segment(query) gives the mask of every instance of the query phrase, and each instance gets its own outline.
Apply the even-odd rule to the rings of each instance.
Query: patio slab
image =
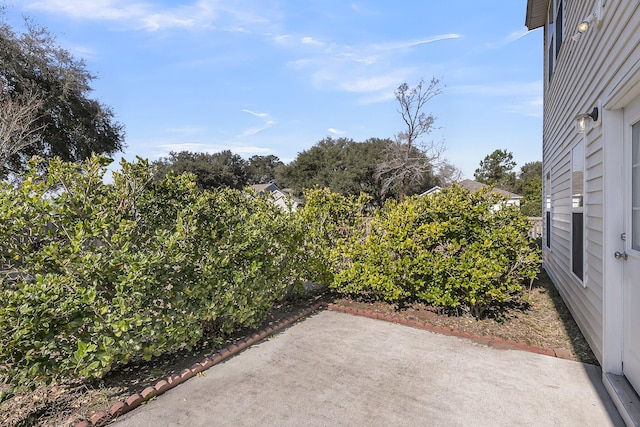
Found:
[[[379,320],[330,311],[321,311],[194,377],[117,419],[115,423],[118,427],[137,426],[388,426],[442,425],[447,426],[511,426],[515,425],[600,426],[620,426],[624,424],[602,384],[600,367],[522,351],[491,348],[462,338],[443,335]]]

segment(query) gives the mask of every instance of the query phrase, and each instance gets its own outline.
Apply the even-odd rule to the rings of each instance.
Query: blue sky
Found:
[[[519,167],[529,161],[541,160],[542,120],[542,31],[527,32],[524,26],[526,0],[496,0],[488,3],[475,0],[423,1],[407,0],[54,0],[5,0],[9,8],[5,17],[19,29],[23,13],[50,30],[61,46],[86,60],[87,68],[98,77],[93,83],[95,97],[113,108],[117,120],[125,125],[127,149],[120,156],[132,161],[137,155],[153,160],[177,150],[212,152],[228,149],[245,157],[274,154],[287,163],[326,136],[347,137],[361,142],[370,137],[392,137],[404,128],[393,93],[402,82],[415,85],[422,79],[439,78],[444,93],[428,103],[427,110],[437,116],[436,128],[426,140],[445,141],[445,156],[470,179],[482,158],[497,148],[511,150]]]

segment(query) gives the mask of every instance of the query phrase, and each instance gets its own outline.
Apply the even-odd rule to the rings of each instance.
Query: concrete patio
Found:
[[[500,350],[462,339],[378,320],[329,311],[321,311],[194,377],[117,419],[116,426],[361,426],[511,426],[515,425],[598,426],[620,426],[624,425],[602,384],[600,369],[595,366],[517,350]]]

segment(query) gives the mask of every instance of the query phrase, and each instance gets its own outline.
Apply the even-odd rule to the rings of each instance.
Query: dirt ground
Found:
[[[435,308],[417,304],[399,308],[385,303],[356,301],[338,296],[327,294],[287,303],[277,307],[259,329],[275,323],[319,301],[329,302],[428,323],[474,334],[492,336],[547,348],[558,348],[571,351],[577,360],[587,363],[598,364],[596,359],[561,298],[546,274],[542,273],[531,289],[524,290],[525,302],[514,306],[498,320],[492,319],[477,320],[462,312],[457,316],[446,314]],[[203,346],[190,352],[185,351],[163,356],[150,362],[134,364],[113,372],[99,382],[89,383],[63,384],[47,387],[41,387],[33,391],[21,393],[0,404],[0,426],[72,426],[79,420],[89,418],[98,411],[107,409],[111,405],[147,387],[200,361],[216,352],[221,347]],[[227,345],[256,331],[244,329],[229,337]]]
[[[443,313],[440,309],[419,304],[401,308],[380,302],[361,302],[343,298],[334,298],[334,303],[431,324],[477,335],[488,336],[510,340],[549,349],[562,349],[569,350],[577,361],[598,365],[596,358],[555,287],[547,275],[543,272],[533,284],[529,291],[528,287],[524,292],[523,302],[514,305],[500,318],[474,319],[470,314],[458,313],[459,315]]]

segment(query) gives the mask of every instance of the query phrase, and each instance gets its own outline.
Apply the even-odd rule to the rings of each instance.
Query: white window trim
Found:
[[[565,19],[566,0],[550,0],[547,15],[546,29],[547,33],[545,43],[545,55],[547,60],[545,72],[546,76],[546,83],[550,83],[557,67],[557,60],[559,56],[561,47],[565,39],[565,27],[564,23]],[[558,16],[561,11],[561,22],[562,24],[560,28],[562,42],[561,42],[559,47],[555,47],[558,41],[556,25],[557,27]]]
[[[545,181],[544,185],[545,189],[545,211],[544,209],[545,217],[545,241],[544,248],[548,251],[552,253],[553,249],[552,241],[553,229],[552,225],[553,223],[553,206],[552,175],[552,171],[553,170],[549,169],[544,176],[545,177]],[[547,218],[547,212],[549,213]]]
[[[570,199],[569,204],[571,217],[570,238],[570,267],[571,273],[575,279],[581,283],[583,287],[587,288],[586,273],[586,244],[585,235],[586,221],[585,222],[586,201],[586,136],[580,138],[572,147],[570,151],[571,155],[570,184]],[[573,272],[573,244],[574,240],[573,225],[573,213],[582,213],[582,278]],[[582,206],[574,207],[573,195],[574,189],[574,152],[581,146],[582,153]]]

